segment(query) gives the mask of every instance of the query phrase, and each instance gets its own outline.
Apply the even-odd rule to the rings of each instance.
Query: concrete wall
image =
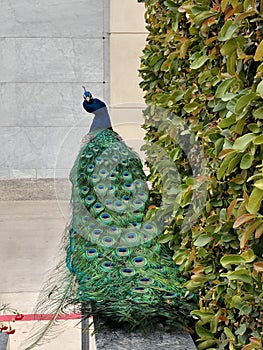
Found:
[[[82,108],[82,85],[85,84],[96,95],[107,101],[109,88],[108,41],[109,4],[108,0],[47,0],[43,1],[21,0],[1,0],[0,40],[0,178],[40,178],[53,177],[55,168],[55,175],[59,177],[66,177],[77,152],[82,136],[87,132],[90,122]]]
[[[145,10],[144,5],[136,0],[110,0],[110,91],[111,113],[114,128],[118,131],[128,144],[134,148],[140,153],[139,150],[143,142],[144,133],[140,126],[143,123],[142,110],[145,106],[143,98],[143,93],[139,86],[140,80],[138,70],[140,66],[140,56],[145,45],[145,41],[147,32],[145,28],[144,14]]]
[[[114,127],[130,145],[138,151],[143,139],[142,122],[143,94],[138,85],[140,80],[138,74],[140,62],[139,58],[145,43],[144,5],[134,0],[49,0],[43,1],[21,0],[1,0],[2,18],[0,24],[0,178],[59,178],[67,177],[82,140],[91,122],[87,114],[82,108],[82,85],[84,84],[97,96],[109,103]]]

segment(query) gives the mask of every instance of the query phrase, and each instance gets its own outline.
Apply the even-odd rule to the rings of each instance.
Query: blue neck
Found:
[[[93,112],[95,115],[95,116],[91,125],[89,132],[92,132],[101,131],[105,129],[112,128],[109,114],[107,110],[107,107],[104,107],[100,109]]]
[[[84,109],[89,113],[91,113],[95,115],[95,116],[91,125],[89,132],[92,132],[101,131],[105,129],[111,128],[111,123],[109,114],[107,110],[107,108],[104,102],[96,98],[89,102],[89,103],[85,100],[84,99],[83,105]]]

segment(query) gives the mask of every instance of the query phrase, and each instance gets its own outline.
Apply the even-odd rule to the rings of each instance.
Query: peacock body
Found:
[[[124,143],[116,132],[109,128],[91,130],[91,139],[81,150],[72,169],[70,177],[72,184],[73,214],[72,221],[69,227],[70,242],[67,252],[67,266],[71,273],[76,276],[77,284],[76,301],[84,304],[90,304],[93,313],[98,313],[104,318],[109,318],[118,322],[127,322],[133,327],[140,325],[143,319],[151,323],[156,319],[174,322],[180,313],[187,314],[186,297],[186,291],[182,286],[185,281],[172,260],[168,246],[158,243],[159,230],[158,222],[144,220],[149,204],[149,192],[142,164],[138,155]],[[84,101],[84,108],[89,111],[95,100],[91,102]],[[107,110],[103,111],[108,116],[104,119],[109,121]],[[105,118],[100,114],[100,119]]]
[[[117,133],[112,130],[109,114],[104,102],[93,98],[89,91],[85,90],[83,106],[86,111],[95,115],[88,135],[89,139],[80,150],[70,174],[72,185],[72,219],[65,231],[63,242],[63,250],[66,255],[57,266],[46,283],[39,298],[35,313],[48,313],[53,315],[50,321],[43,326],[36,324],[31,333],[32,334],[22,347],[23,350],[29,350],[42,343],[51,328],[56,325],[59,314],[71,311],[73,305],[78,305],[111,324],[121,324],[129,329],[138,328],[148,329],[160,322],[173,328],[177,325],[188,327],[190,310],[195,302],[195,296],[189,295],[183,286],[185,279],[174,264],[168,246],[158,243],[158,237],[162,232],[163,224],[153,219],[149,220],[145,219],[150,201],[148,188],[141,161],[137,153],[127,146]]]

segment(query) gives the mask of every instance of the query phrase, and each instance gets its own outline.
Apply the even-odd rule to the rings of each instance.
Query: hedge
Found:
[[[151,206],[148,216],[160,213],[169,224],[159,241],[168,244],[173,251],[173,260],[188,279],[186,286],[191,292],[199,293],[199,308],[192,311],[197,337],[198,349],[240,349],[244,350],[263,349],[263,292],[262,288],[263,276],[263,161],[263,80],[263,1],[213,0],[191,1],[167,0],[145,0],[145,16],[147,28],[149,32],[141,61],[141,87],[145,92],[146,108],[144,126],[146,133],[144,149],[150,170],[149,180],[154,184],[152,192],[155,205]]]

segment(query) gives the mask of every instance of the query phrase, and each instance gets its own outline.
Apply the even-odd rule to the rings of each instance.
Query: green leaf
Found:
[[[261,237],[263,233],[263,224],[261,224],[257,229],[255,233],[255,238],[257,239]]]
[[[229,101],[228,101],[226,106],[227,110],[228,110],[234,114],[235,114],[235,111],[237,100],[241,97],[238,95],[236,96],[232,99]]]
[[[263,119],[263,107],[261,107],[257,109],[252,112],[254,118],[257,119]]]
[[[157,73],[161,66],[164,61],[164,59],[159,59],[161,60],[157,61],[158,62],[154,64],[153,69],[154,72]]]
[[[259,61],[260,60],[263,58],[263,39],[258,46],[255,53],[254,58],[255,61]]]
[[[232,54],[234,50],[236,50],[239,45],[244,43],[246,39],[243,37],[239,37],[241,36],[233,38],[232,38],[227,41],[226,42],[222,47],[220,51],[221,51],[222,55],[228,56]]]
[[[236,51],[233,51],[231,55],[227,56],[227,60],[226,64],[227,68],[227,72],[231,75],[237,74],[236,73],[237,56],[237,55]]]
[[[165,2],[165,3],[167,6],[171,11],[176,12],[178,10],[178,6],[175,6],[177,5],[173,2],[175,1],[167,0]]]
[[[231,173],[236,167],[241,160],[242,156],[242,154],[240,153],[238,154],[236,154],[234,158],[230,161],[227,169],[227,173],[230,174],[231,174]]]
[[[263,94],[263,79],[258,85],[256,91],[258,93],[261,95]]]
[[[211,321],[211,320],[215,314],[214,313],[212,310],[194,310],[189,313],[193,316],[197,316],[202,322],[202,324],[205,324]]]
[[[218,325],[221,314],[222,314],[221,310],[220,308],[216,314],[215,314],[211,320],[210,325],[210,329],[213,334],[217,332]]]
[[[247,329],[247,326],[244,322],[240,327],[239,326],[235,332],[236,335],[241,335],[245,334],[245,333]]]
[[[254,142],[255,145],[259,145],[263,144],[263,134],[261,135],[256,137],[253,142]]]
[[[153,55],[150,61],[149,62],[149,66],[151,67],[155,65],[157,61],[161,60],[160,59],[160,56],[158,55]]]
[[[218,157],[220,158],[218,159],[222,159],[224,158],[228,155],[233,153],[236,154],[236,151],[231,148],[226,148],[224,149],[220,152],[220,153]]]
[[[203,11],[197,15],[193,18],[196,25],[199,26],[203,23],[205,19],[212,17],[214,14],[213,12],[209,11]]]
[[[246,263],[250,263],[254,261],[256,258],[256,257],[252,249],[249,249],[245,251],[240,255],[245,259]]]
[[[228,167],[230,162],[234,157],[236,153],[234,153],[236,152],[229,154],[226,156],[221,164],[221,165],[218,171],[217,176],[218,180],[220,180],[224,175]]]
[[[236,139],[233,145],[233,149],[240,152],[244,152],[252,141],[254,140],[256,136],[252,133],[248,133]]]
[[[165,234],[161,235],[158,239],[158,242],[161,243],[166,243],[170,241],[174,238],[173,234]]]
[[[235,111],[237,114],[243,112],[246,107],[250,104],[250,102],[254,100],[257,95],[257,94],[253,92],[248,94],[247,94],[240,97],[237,102],[236,105]]]
[[[231,254],[233,255],[229,255],[223,256],[220,260],[220,262],[223,267],[227,267],[233,264],[234,265],[239,265],[246,262],[244,258],[239,255],[237,255]]]
[[[227,327],[224,327],[224,333],[226,334],[227,338],[231,340],[232,341],[236,340],[235,339],[235,337],[231,330]]]
[[[215,93],[215,97],[217,98],[221,98],[226,94],[229,89],[233,84],[236,80],[235,78],[230,78],[225,80],[218,86],[216,91]]]
[[[217,344],[217,340],[215,339],[210,339],[208,340],[203,341],[199,343],[198,342],[197,350],[204,350],[209,348],[210,350],[214,350],[214,349],[216,350],[216,348],[211,348],[212,345]]]
[[[247,125],[247,128],[254,133],[258,133],[262,130],[261,129],[257,124],[258,123],[251,123]]]
[[[227,20],[221,29],[218,35],[218,40],[221,41],[225,41],[231,38],[232,36],[235,32],[239,26],[238,24],[231,20]]]
[[[209,331],[203,327],[197,324],[195,328],[196,330],[196,332],[200,338],[205,339],[207,339],[214,338],[213,334]]]
[[[227,93],[222,97],[222,101],[226,102],[231,100],[236,97],[236,94],[235,94],[231,92],[228,93]]]
[[[263,179],[259,179],[261,180],[257,180],[254,184],[255,187],[263,191]]]
[[[222,0],[221,2],[221,6],[222,12],[225,12],[227,6],[229,2],[229,0]]]
[[[249,198],[248,205],[247,204],[247,209],[251,214],[255,214],[258,212],[262,202],[263,196],[263,190],[259,189],[260,188],[255,187],[252,192]]]
[[[260,225],[261,225],[262,221],[259,219],[257,220],[255,220],[249,224],[246,228],[242,233],[240,240],[240,248],[243,249],[247,243],[251,236]]]
[[[197,69],[203,66],[208,59],[209,61],[209,57],[206,55],[204,55],[196,59],[191,63],[190,68],[191,69]]]
[[[242,169],[249,169],[251,167],[253,160],[253,158],[251,154],[249,153],[247,153],[243,155],[241,160],[240,167]]]
[[[231,303],[231,307],[235,307],[239,305],[242,301],[243,299],[238,295],[234,295],[232,298]]]
[[[194,245],[198,247],[202,247],[209,243],[210,241],[211,243],[211,237],[205,234],[202,234],[202,235],[198,237],[198,238],[194,243]]]
[[[241,135],[243,132],[244,127],[246,122],[246,118],[241,118],[243,119],[238,120],[237,124],[236,122],[235,131],[236,133]]]
[[[246,283],[250,283],[252,282],[252,278],[251,277],[246,269],[239,269],[234,271],[226,273],[221,275],[227,277],[230,281],[235,280],[241,281]]]
[[[200,105],[200,103],[194,102],[187,104],[184,106],[184,110],[188,113],[190,113],[197,109]]]

